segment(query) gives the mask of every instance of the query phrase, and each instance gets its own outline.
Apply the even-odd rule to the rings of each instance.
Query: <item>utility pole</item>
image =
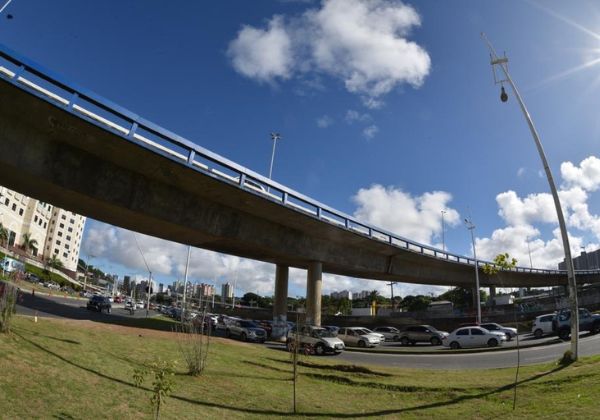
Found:
[[[565,257],[565,262],[567,270],[567,277],[569,289],[569,304],[571,315],[571,344],[572,360],[578,360],[579,322],[578,304],[577,293],[577,286],[567,229],[558,193],[554,182],[552,173],[546,158],[545,153],[538,134],[531,117],[508,71],[508,57],[499,57],[487,37],[482,33],[482,37],[489,49],[495,84],[501,84],[501,94],[500,98],[502,102],[508,102],[508,96],[504,89],[503,83],[506,82],[510,85],[528,125],[544,169],[553,198],[559,224]],[[500,68],[504,78],[498,81],[496,78],[496,67]]]
[[[186,265],[184,275],[184,288],[183,293],[182,308],[181,317],[182,323],[184,320],[186,304],[187,281],[188,277],[188,272],[191,253],[191,247],[192,246],[188,245],[188,251]]]

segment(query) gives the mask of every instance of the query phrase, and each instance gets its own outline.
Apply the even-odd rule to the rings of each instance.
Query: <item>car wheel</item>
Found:
[[[231,337],[231,333],[229,329],[226,329],[225,331],[225,335],[228,339],[229,338]]]
[[[536,329],[534,332],[534,337],[537,339],[539,339],[543,337],[543,330],[541,329]]]
[[[400,339],[402,345],[407,346],[408,346],[410,341],[409,340],[407,337],[402,337],[401,340]]]
[[[596,322],[592,325],[592,327],[590,331],[593,334],[598,334],[596,333],[600,332],[600,323]]]
[[[558,337],[564,341],[566,341],[569,339],[570,333],[570,328],[561,328],[558,332]]]
[[[490,347],[494,347],[498,346],[498,340],[494,338],[492,338],[488,340],[487,345]]]
[[[246,333],[242,333],[240,337],[241,340],[243,341],[247,341],[247,337]]]
[[[430,341],[433,346],[437,346],[441,345],[441,340],[437,337],[432,337]]]
[[[358,343],[358,347],[364,348],[365,346],[366,348],[366,344],[365,341],[361,340]]]
[[[315,354],[321,356],[319,355],[323,355],[325,353],[325,349],[323,344],[322,343],[318,343],[315,347]]]
[[[460,344],[458,342],[454,341],[450,343],[450,348],[454,350],[459,349],[460,349]]]

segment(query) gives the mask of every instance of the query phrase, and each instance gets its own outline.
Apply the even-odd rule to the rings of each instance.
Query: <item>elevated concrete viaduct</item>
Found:
[[[156,129],[161,139],[170,138],[177,147],[168,147],[157,139],[153,142],[138,134],[141,126],[154,131],[155,126],[118,108],[118,116],[124,120],[121,125],[85,111],[85,103],[79,104],[85,98],[110,110],[113,105],[89,93],[72,90],[62,81],[60,87],[73,97],[57,99],[27,85],[27,79],[16,72],[0,69],[0,184],[61,207],[117,226],[193,246],[277,264],[274,317],[280,322],[284,321],[289,266],[307,269],[307,319],[316,324],[320,324],[320,295],[323,272],[368,279],[436,285],[473,287],[474,267],[472,260],[402,240],[386,232],[352,220],[299,194],[161,129]],[[479,269],[481,287],[535,287],[567,284],[566,274],[560,271],[519,269],[490,278]],[[600,280],[597,272],[579,273],[578,282],[592,283]],[[39,70],[29,64],[25,68],[40,75]],[[209,169],[211,162],[218,166],[219,170]],[[223,168],[230,169],[229,175],[223,173]]]

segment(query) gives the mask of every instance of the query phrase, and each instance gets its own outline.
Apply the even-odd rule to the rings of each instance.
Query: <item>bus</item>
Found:
[[[24,263],[13,258],[8,257],[4,257],[0,262],[0,266],[1,266],[3,271],[7,273],[16,272],[14,271],[23,272],[25,271],[25,265]]]

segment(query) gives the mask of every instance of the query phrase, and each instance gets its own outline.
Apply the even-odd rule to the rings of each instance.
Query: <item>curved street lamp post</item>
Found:
[[[566,225],[558,194],[553,178],[552,173],[547,161],[539,136],[528,111],[508,71],[508,58],[505,56],[500,58],[483,32],[481,36],[486,43],[490,51],[491,63],[494,75],[494,80],[496,84],[501,84],[501,102],[507,102],[508,96],[504,89],[503,83],[506,82],[510,85],[527,122],[541,160],[551,191],[556,210],[558,220],[563,244],[568,281],[569,293],[569,304],[571,315],[571,344],[572,360],[577,360],[578,356],[579,322],[576,281],[569,241]],[[497,80],[495,71],[496,67],[500,68],[504,79]]]

